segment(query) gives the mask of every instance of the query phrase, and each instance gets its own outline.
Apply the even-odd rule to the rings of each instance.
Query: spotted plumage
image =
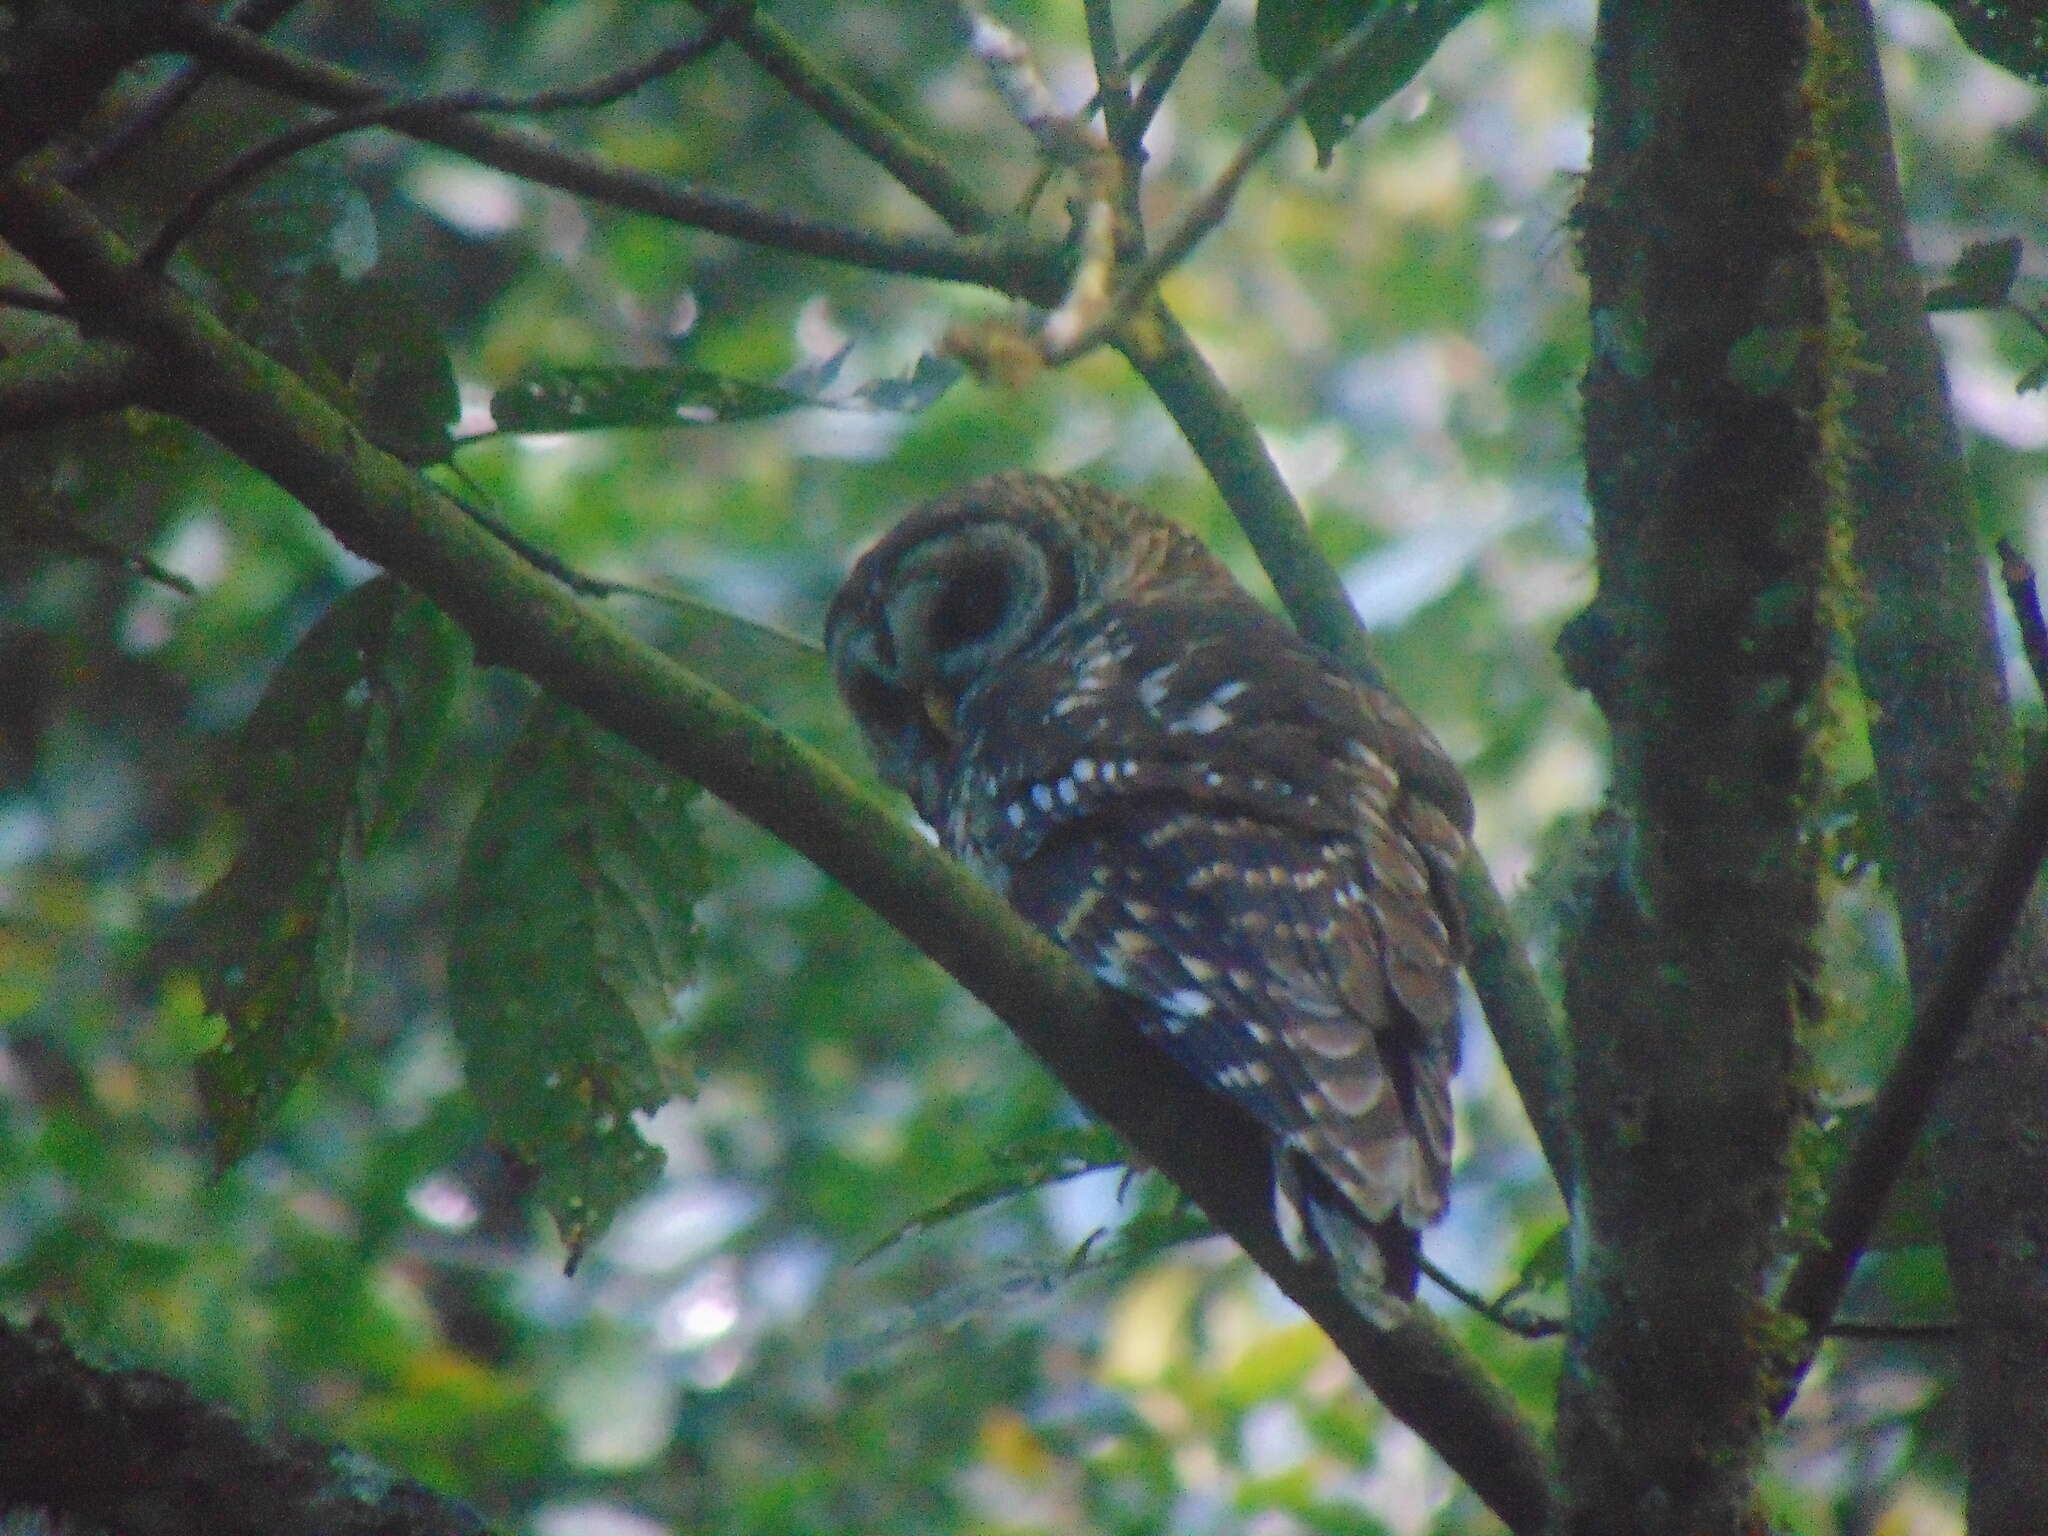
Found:
[[[1277,1220],[1297,1254],[1346,1243],[1330,1226],[1369,1228],[1363,1263],[1391,1294],[1412,1291],[1416,1236],[1445,1206],[1451,1145],[1449,1080],[1457,1062],[1457,975],[1465,944],[1454,886],[1470,823],[1469,796],[1441,747],[1397,699],[1342,672],[1258,605],[1196,539],[1139,505],[1077,482],[1005,474],[913,510],[860,560],[833,604],[826,630],[836,676],[885,778],[904,789],[944,843],[1106,983],[1143,1001],[1142,1026],[1184,1068],[1249,1109],[1274,1136]]]

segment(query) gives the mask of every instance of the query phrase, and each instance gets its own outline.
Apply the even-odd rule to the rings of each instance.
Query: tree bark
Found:
[[[1820,180],[1808,100],[1809,12],[1796,0],[1615,2],[1599,13],[1593,160],[1580,211],[1595,350],[1583,389],[1600,592],[1560,641],[1576,680],[1593,690],[1612,731],[1613,777],[1590,879],[1565,954],[1580,1182],[1573,1223],[1572,1316],[1558,1415],[1567,1531],[1575,1536],[1733,1536],[1755,1529],[1754,1488],[1773,1364],[1763,1280],[1779,1249],[1790,1137],[1797,1118],[1796,1039],[1819,904],[1809,825],[1826,650],[1832,289],[1816,238]]]
[[[1911,254],[1868,0],[1821,0],[1842,83],[1836,117],[1843,171],[1871,237],[1844,246],[1841,266],[1870,367],[1856,370],[1850,418],[1853,561],[1862,586],[1854,645],[1886,826],[1886,875],[1898,905],[1915,1005],[1924,1004],[1992,838],[2012,808],[2016,756],[1991,591],[1945,377]],[[1970,1529],[1977,1536],[2016,1536],[2048,1529],[2048,1134],[2048,1032],[2040,1024],[2048,995],[2048,938],[2036,908],[2022,924],[1957,1060],[1933,1126],[1944,1244],[1962,1326],[1957,1376],[1964,1399]]]

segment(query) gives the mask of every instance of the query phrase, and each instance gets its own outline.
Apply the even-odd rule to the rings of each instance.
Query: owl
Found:
[[[1276,1225],[1297,1259],[1323,1253],[1376,1321],[1413,1292],[1420,1233],[1446,1206],[1452,1127],[1449,1080],[1458,1063],[1458,974],[1466,945],[1455,885],[1471,822],[1470,794],[1442,747],[1399,700],[1343,671],[1255,601],[1197,539],[1135,502],[1076,481],[1005,473],[913,509],[858,561],[829,609],[825,634],[837,684],[884,779],[905,792],[948,849],[1110,987],[1134,999],[1140,1027],[1176,1064],[1250,1111],[1272,1138]]]

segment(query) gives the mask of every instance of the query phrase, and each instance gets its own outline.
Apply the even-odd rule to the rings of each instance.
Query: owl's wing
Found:
[[[961,714],[970,739],[941,832],[947,843],[997,880],[1017,907],[1111,984],[1145,999],[1148,1031],[1194,1074],[1236,1098],[1370,1220],[1425,1226],[1444,1206],[1451,1132],[1448,1080],[1456,1062],[1457,973],[1464,949],[1454,884],[1470,803],[1442,751],[1408,712],[1352,682],[1251,601],[1153,599],[1108,605],[1006,668]]]
[[[1400,893],[1354,839],[1308,840],[1259,820],[1139,803],[1113,825],[1075,825],[1011,873],[1010,900],[1105,981],[1148,1002],[1139,1017],[1148,1034],[1194,1075],[1228,1093],[1270,1129],[1278,1144],[1307,1158],[1367,1220],[1420,1228],[1439,1215],[1446,1197],[1451,1139],[1449,1079],[1456,1066],[1455,957],[1446,931],[1413,886],[1426,880],[1411,849],[1404,857]]]

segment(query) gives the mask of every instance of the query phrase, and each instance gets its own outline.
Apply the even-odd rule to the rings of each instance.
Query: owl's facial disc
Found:
[[[996,662],[1028,643],[1043,627],[1050,581],[1046,557],[1036,544],[1007,526],[972,527],[913,553],[896,574],[885,608],[886,629],[895,653],[898,686],[916,695],[927,720],[950,740],[954,713],[963,694]]]

